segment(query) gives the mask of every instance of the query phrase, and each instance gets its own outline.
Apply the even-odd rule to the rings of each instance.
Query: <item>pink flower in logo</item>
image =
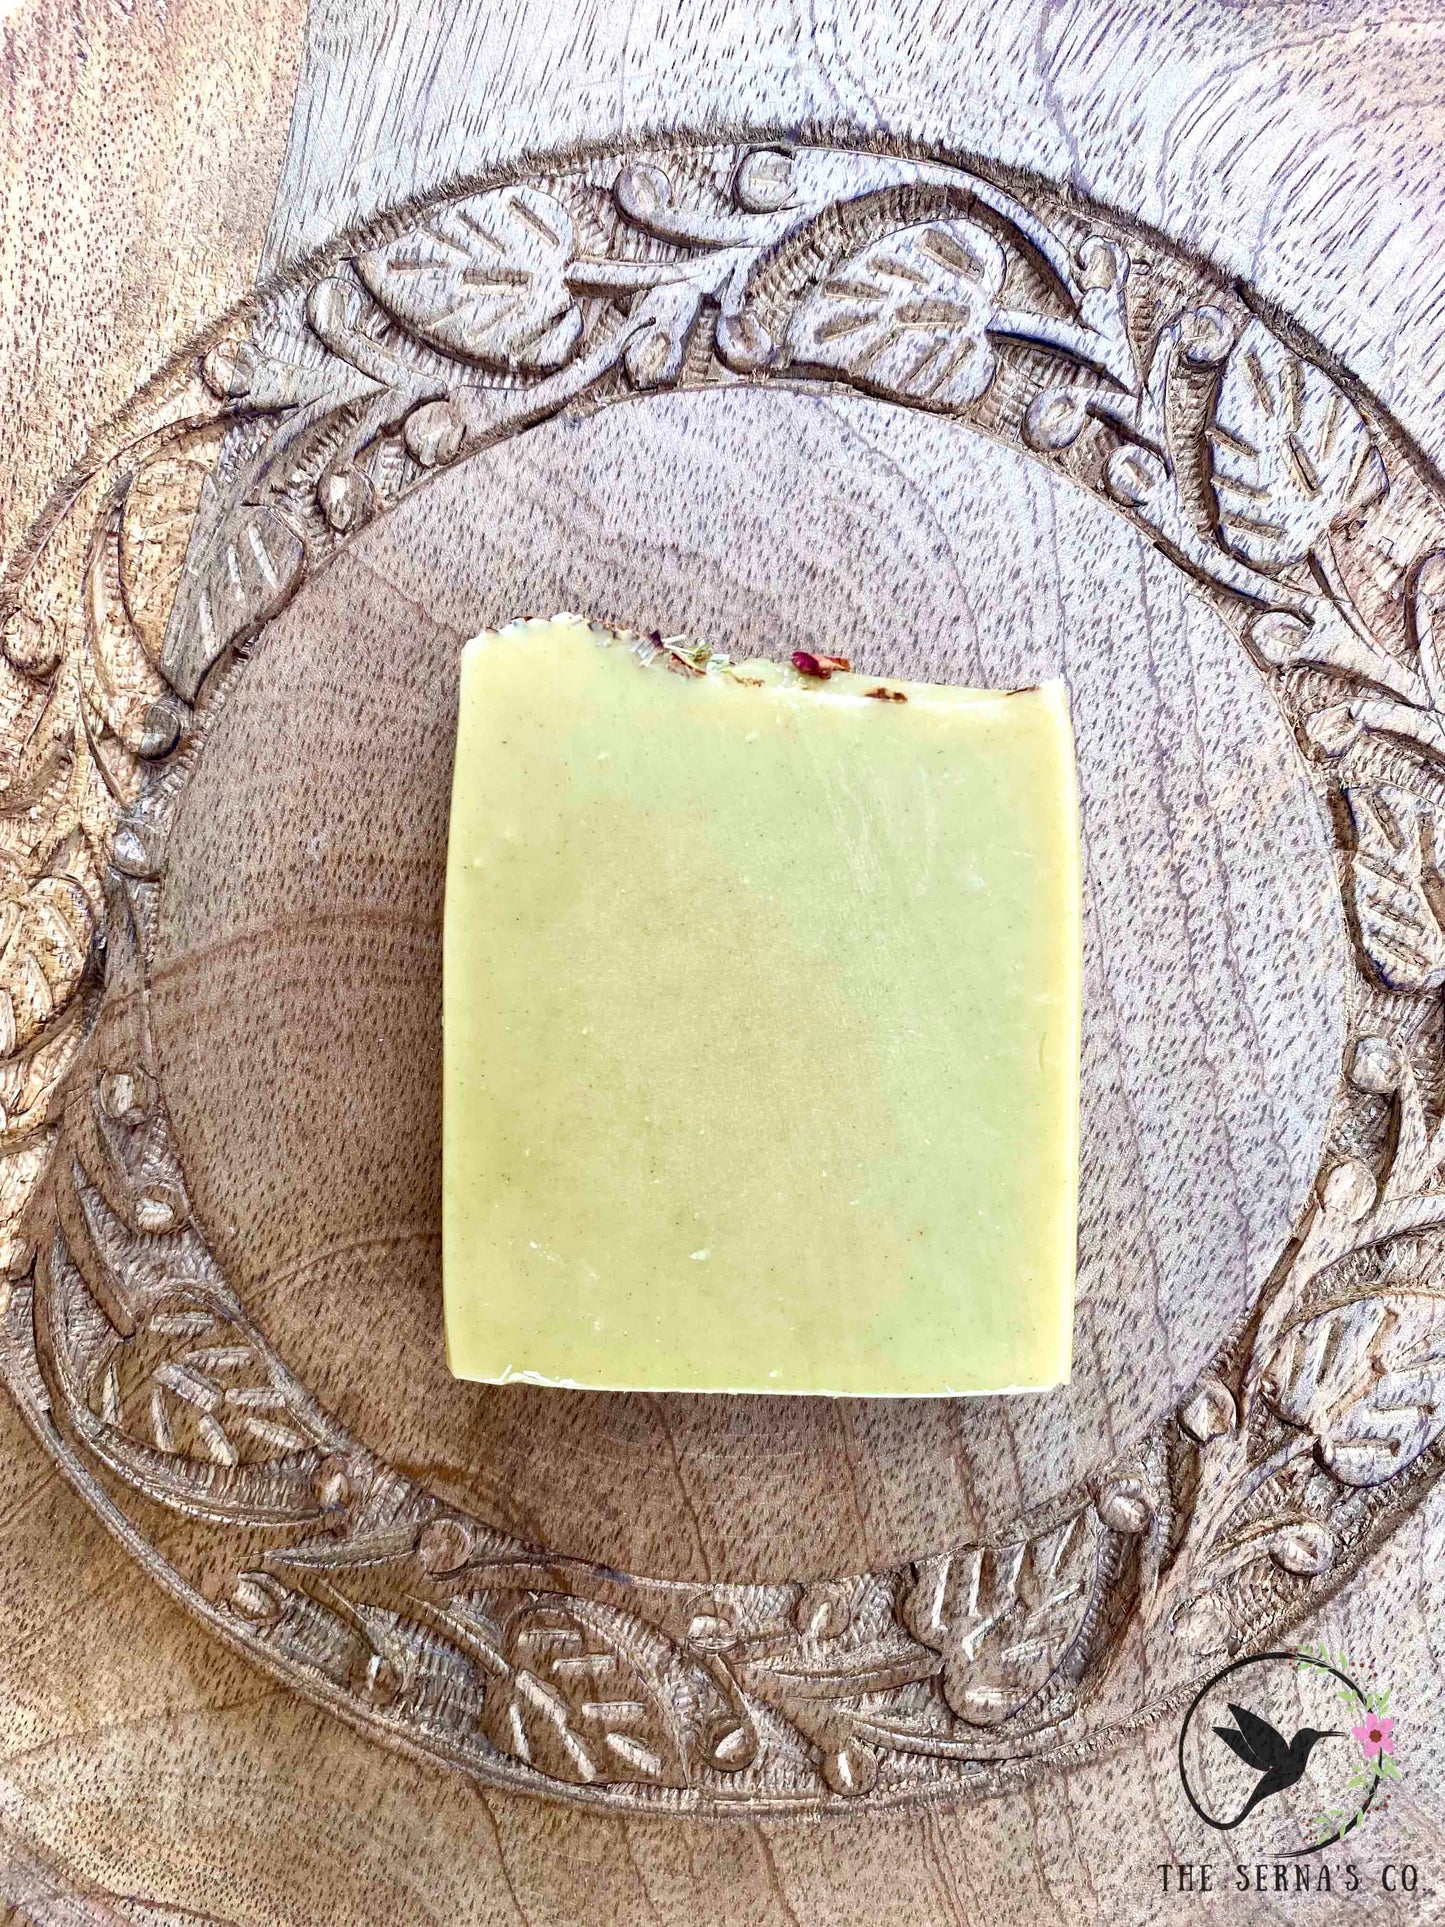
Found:
[[[1393,1728],[1395,1723],[1392,1717],[1371,1714],[1364,1722],[1351,1728],[1351,1735],[1360,1742],[1365,1759],[1377,1758],[1383,1753],[1394,1754]]]

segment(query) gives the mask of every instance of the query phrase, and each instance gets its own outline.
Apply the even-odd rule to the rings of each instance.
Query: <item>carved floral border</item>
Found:
[[[499,1783],[628,1806],[757,1811],[990,1792],[1048,1764],[1094,1752],[1189,1693],[1212,1654],[1249,1651],[1314,1609],[1427,1489],[1445,1462],[1445,843],[1445,498],[1424,461],[1370,401],[1235,290],[1163,242],[1052,191],[929,160],[770,143],[612,156],[443,200],[365,235],[331,269],[270,296],[249,339],[227,339],[136,403],[123,438],[51,508],[9,581],[0,695],[0,1217],[5,1377],[47,1449],[148,1570],[234,1645],[371,1733]],[[828,1583],[698,1587],[553,1556],[461,1513],[377,1458],[317,1406],[237,1301],[192,1213],[147,1035],[147,955],[172,813],[200,753],[210,705],[258,632],[355,532],[437,471],[553,415],[644,392],[742,383],[844,384],[1018,445],[1125,514],[1210,600],[1277,697],[1332,825],[1355,956],[1335,1111],[1316,1191],[1252,1318],[1185,1402],[1123,1457],[991,1542]]]

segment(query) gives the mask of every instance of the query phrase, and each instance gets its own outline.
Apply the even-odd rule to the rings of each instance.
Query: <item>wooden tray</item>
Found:
[[[1243,26],[1209,44],[1098,25],[1089,48],[1051,52],[982,10],[965,29],[778,17],[735,66],[699,17],[644,47],[610,9],[560,40],[554,12],[418,10],[399,25],[327,5],[259,13],[204,139],[141,120],[124,151],[182,210],[126,204],[122,261],[77,147],[63,235],[86,259],[54,296],[95,367],[16,384],[11,565],[6,593],[3,1166],[6,1557],[0,1891],[30,1919],[242,1921],[1025,1918],[1046,1899],[1089,1920],[1155,1919],[1163,1864],[1231,1859],[1191,1811],[1173,1762],[1183,1709],[1227,1662],[1309,1638],[1348,1652],[1417,1709],[1408,1781],[1355,1854],[1368,1871],[1429,1856],[1441,1327],[1442,1095],[1445,497],[1428,456],[1442,429],[1416,350],[1431,337],[1426,213],[1394,202],[1367,239],[1353,219],[1396,154],[1369,117],[1365,46],[1258,29],[1298,101],[1231,70]],[[562,607],[776,657],[821,640],[874,672],[1006,685],[1065,675],[1079,740],[1087,857],[1084,1167],[1074,1383],[1048,1396],[943,1403],[641,1397],[462,1385],[443,1362],[437,1234],[441,887],[458,647],[477,628]],[[167,103],[215,83],[215,10],[197,7],[139,76],[143,28],[94,46],[102,66]],[[1307,196],[1291,150],[1330,75],[1340,204]],[[20,23],[22,84],[62,119],[61,44],[39,14]],[[59,246],[37,213],[10,286],[19,315]],[[176,310],[85,328],[108,288],[154,298],[165,280]],[[54,422],[86,452],[59,483]]]

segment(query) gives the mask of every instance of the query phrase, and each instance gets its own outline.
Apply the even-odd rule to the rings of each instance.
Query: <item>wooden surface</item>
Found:
[[[116,1571],[111,1543],[59,1481],[40,1472],[8,1538],[3,1573],[9,1623],[26,1634],[4,1650],[8,1758],[0,1784],[0,1812],[42,1864],[69,1866],[76,1891],[144,1898],[228,1921],[323,1927],[354,1920],[560,1927],[625,1919],[863,1927],[894,1911],[932,1927],[995,1917],[1009,1924],[1082,1918],[1147,1927],[1164,1917],[1158,1863],[1209,1849],[1180,1817],[1171,1733],[1143,1737],[1130,1752],[1066,1774],[1048,1799],[804,1824],[694,1823],[574,1813],[522,1797],[482,1793],[447,1771],[390,1758],[382,1775],[374,1746],[226,1655],[157,1590],[100,1576]],[[1438,1679],[1419,1658],[1445,1604],[1428,1546],[1441,1527],[1439,1504],[1398,1537],[1368,1586],[1356,1586],[1320,1621],[1331,1645],[1371,1654],[1383,1676],[1410,1680],[1410,1708],[1422,1731],[1445,1716]],[[1378,1820],[1370,1865],[1409,1858],[1436,1867],[1443,1847],[1438,1780],[1417,1756],[1407,1786]],[[1170,1904],[1208,1921],[1273,1922],[1311,1916],[1409,1922],[1432,1914],[1372,1895],[1365,1908],[1229,1892]],[[34,1465],[34,1447],[7,1410],[0,1419],[9,1462]]]
[[[865,400],[741,394],[668,398],[549,425],[458,468],[381,520],[278,620],[222,713],[174,830],[154,961],[156,1047],[181,1159],[221,1264],[300,1376],[368,1439],[472,1508],[549,1547],[631,1570],[737,1582],[829,1577],[990,1535],[1096,1469],[1103,1439],[1132,1440],[1183,1397],[1258,1294],[1312,1183],[1342,1044],[1343,927],[1324,830],[1277,713],[1248,662],[1180,576],[1124,524],[1036,466],[930,418]],[[449,1378],[439,1340],[439,926],[459,642],[517,610],[601,610],[634,627],[708,635],[735,654],[777,657],[831,635],[875,672],[1009,687],[1067,674],[1083,775],[1089,929],[1078,1325],[1073,1385],[1053,1395],[970,1401],[743,1401],[479,1388]],[[279,1155],[298,1118],[325,1158]],[[1021,555],[1019,528],[1047,533]],[[366,769],[361,784],[316,774]]]
[[[462,463],[379,520],[303,591],[205,722],[206,747],[178,818],[153,942],[155,1052],[185,1182],[210,1251],[283,1357],[341,1424],[456,1509],[551,1548],[677,1581],[793,1582],[890,1567],[1010,1529],[1021,1508],[1104,1476],[1190,1389],[1257,1297],[1307,1199],[1339,1079],[1351,947],[1382,929],[1366,892],[1341,916],[1330,845],[1368,837],[1368,805],[1334,829],[1247,657],[1142,534],[1042,468],[910,409],[766,392],[659,399],[541,428]],[[877,667],[1008,680],[1060,662],[1075,685],[1091,810],[1093,1008],[1113,1011],[1092,1033],[1080,1373],[1069,1395],[1024,1407],[794,1409],[478,1392],[441,1373],[432,1234],[436,894],[450,676],[458,638],[537,599],[698,632],[774,652],[858,606],[908,609],[908,634]],[[5,325],[47,358],[28,372],[4,481],[11,546],[84,438],[189,335],[207,331],[257,274],[259,213],[276,191],[261,265],[276,274],[387,208],[568,145],[799,125],[900,149],[913,141],[1031,168],[1163,231],[1278,302],[1389,404],[1431,457],[1441,448],[1433,153],[1445,21],[1336,12],[1003,10],[865,24],[816,9],[739,30],[686,14],[476,12],[312,7],[292,111],[299,23],[268,5],[238,34],[198,9],[161,27],[20,13],[7,83],[55,104],[104,73],[109,101],[154,100],[152,118],[113,110],[116,179],[171,181],[211,222],[68,165],[62,216],[39,154],[9,157]],[[731,1823],[575,1811],[533,1794],[497,1792],[347,1727],[223,1644],[139,1572],[71,1493],[4,1407],[5,1540],[0,1890],[34,1919],[168,1919],[167,1907],[230,1920],[984,1919],[1158,1919],[1160,1861],[1214,1852],[1180,1799],[1168,1716],[980,1804]],[[1395,1683],[1409,1771],[1360,1860],[1414,1859],[1440,1885],[1438,1501],[1418,1480],[1412,1503],[1308,1626]],[[1417,555],[1430,518],[1393,470],[1378,580]],[[1124,1720],[1150,1696],[1156,1655],[1142,1632],[1116,1653],[1103,1699]],[[246,326],[263,356],[306,336],[286,305]],[[1194,1903],[1207,1917],[1282,1918],[1288,1907],[1256,1894]],[[1379,987],[1354,993],[1352,1031],[1399,1012]],[[119,998],[104,1043],[135,1051],[135,1003]],[[1421,991],[1416,1022],[1428,1062],[1435,993]],[[1373,1891],[1376,1918],[1432,1917]],[[112,323],[97,285],[129,289]]]
[[[304,11],[298,4],[267,5],[248,15],[244,30],[230,31],[212,6],[183,0],[162,8],[24,4],[0,16],[0,57],[5,109],[0,131],[0,426],[7,451],[0,503],[0,556],[11,557],[54,490],[134,393],[204,326],[249,293],[258,270],[292,106]]]

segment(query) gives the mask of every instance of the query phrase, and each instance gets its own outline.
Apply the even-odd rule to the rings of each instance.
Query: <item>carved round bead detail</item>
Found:
[[[389,233],[367,234],[314,285],[281,290],[266,313],[294,352],[273,351],[263,327],[195,358],[79,495],[72,575],[21,581],[3,641],[27,710],[12,815],[84,796],[84,822],[48,821],[48,863],[16,868],[0,975],[13,1341],[7,1376],[37,1432],[98,1510],[120,1509],[156,1578],[323,1705],[491,1782],[627,1807],[700,1809],[985,1794],[1011,1773],[1102,1744],[1110,1716],[1100,1686],[1126,1629],[1165,1701],[1249,1628],[1261,1644],[1350,1567],[1441,1461],[1445,1400],[1419,1384],[1419,1361],[1440,1356],[1444,1154],[1437,1006],[1445,975],[1435,791],[1445,764],[1445,508],[1385,416],[1266,325],[1222,278],[1065,196],[914,157],[771,144],[597,159],[441,202]],[[105,996],[145,1013],[148,929],[166,876],[168,828],[202,744],[212,693],[296,592],[349,539],[442,467],[560,413],[679,387],[720,390],[741,382],[860,391],[1026,448],[1123,515],[1210,600],[1278,701],[1332,824],[1354,951],[1350,1010],[1374,1013],[1347,1055],[1317,1184],[1251,1324],[1178,1410],[1055,1498],[982,1543],[942,1547],[886,1571],[709,1588],[564,1558],[468,1516],[334,1421],[252,1323],[192,1211],[148,1046],[67,1084]],[[222,1583],[202,1594],[189,1566],[148,1541],[155,1507],[174,1510]]]
[[[1330,1169],[1323,1179],[1320,1189],[1322,1202],[1326,1211],[1348,1223],[1358,1223],[1368,1215],[1377,1200],[1378,1188],[1373,1172],[1360,1159],[1345,1159]]]
[[[1281,1569],[1292,1574],[1309,1577],[1325,1573],[1334,1564],[1335,1544],[1333,1534],[1325,1527],[1315,1522],[1306,1521],[1284,1528],[1270,1538],[1269,1555]]]
[[[1153,1510],[1145,1489],[1136,1479],[1115,1481],[1101,1492],[1098,1502],[1099,1516],[1108,1527],[1127,1536],[1138,1536],[1148,1530],[1153,1518]]]
[[[417,1556],[424,1569],[430,1573],[453,1571],[465,1564],[471,1549],[471,1535],[461,1521],[444,1517],[429,1522],[422,1528],[417,1541]]]
[[[1179,1412],[1181,1426],[1196,1443],[1203,1444],[1232,1432],[1238,1419],[1234,1395],[1216,1376],[1207,1376]]]

